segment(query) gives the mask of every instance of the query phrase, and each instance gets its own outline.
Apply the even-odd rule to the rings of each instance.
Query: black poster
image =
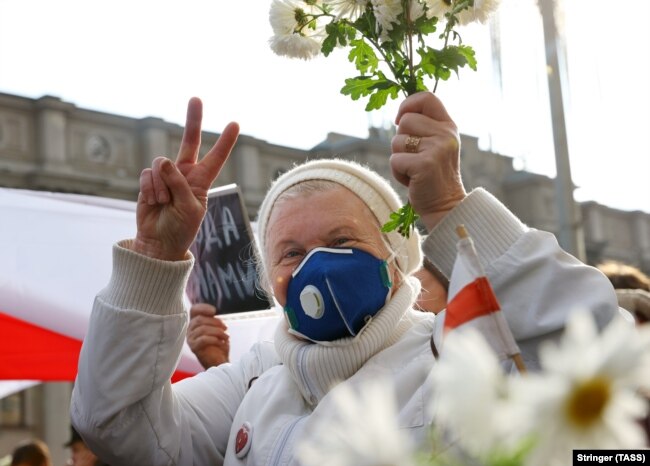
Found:
[[[203,302],[215,305],[218,314],[225,314],[267,309],[272,307],[271,301],[260,288],[254,257],[255,240],[239,188],[236,184],[212,189],[208,193],[208,206],[206,214],[196,238],[190,249],[196,260],[188,284],[187,292],[192,303]]]

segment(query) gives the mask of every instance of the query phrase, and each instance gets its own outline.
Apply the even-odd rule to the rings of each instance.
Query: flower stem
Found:
[[[450,34],[455,24],[454,17],[450,16],[445,27],[444,36],[444,41],[443,50],[447,48]],[[433,91],[434,95],[437,89],[440,78],[438,75],[435,80]]]
[[[409,76],[407,92],[408,96],[416,92],[417,87],[414,70],[413,61],[413,35],[412,20],[410,16],[410,1],[407,1],[405,5],[406,9],[406,18],[407,28],[406,32],[407,36],[407,41],[405,41],[407,52],[407,60],[409,67]]]

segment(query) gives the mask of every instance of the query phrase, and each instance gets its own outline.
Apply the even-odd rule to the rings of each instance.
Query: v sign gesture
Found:
[[[180,148],[175,163],[164,157],[158,157],[154,160],[151,168],[144,169],[140,176],[140,190],[137,206],[137,235],[130,249],[143,255],[162,260],[185,260],[189,248],[197,233],[207,208],[207,192],[227,159],[238,137],[240,127],[235,123],[228,124],[212,148],[199,161],[199,151],[201,140],[202,102],[197,98],[191,98],[188,104],[186,123]]]

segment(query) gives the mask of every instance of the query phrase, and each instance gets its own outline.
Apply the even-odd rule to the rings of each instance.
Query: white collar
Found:
[[[407,277],[388,303],[380,310],[363,332],[355,337],[342,338],[339,345],[327,346],[303,340],[289,333],[287,323],[283,320],[278,327],[275,336],[275,348],[282,362],[288,369],[306,401],[314,407],[335,384],[350,377],[374,355],[395,343],[415,323],[414,319],[404,316],[411,308],[420,291],[420,283],[417,278]]]

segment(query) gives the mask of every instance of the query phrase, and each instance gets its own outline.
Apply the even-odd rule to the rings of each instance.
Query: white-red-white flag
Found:
[[[457,256],[450,279],[448,294],[448,301],[444,321],[444,330],[445,334],[453,330],[461,330],[471,327],[479,330],[492,347],[500,359],[514,358],[520,352],[503,314],[493,290],[484,272],[472,240],[468,235],[464,227],[460,226],[458,230],[460,238],[457,244]]]
[[[88,326],[94,295],[110,280],[112,260],[111,249],[114,241],[135,236],[135,202],[81,195],[28,191],[0,187],[0,397],[15,390],[15,380],[49,381],[73,381],[76,377],[78,356]],[[252,311],[241,317],[236,314],[224,315],[231,337],[230,360],[235,362],[257,341],[266,339],[281,317],[274,311]],[[179,380],[204,370],[188,346],[184,344],[179,363],[172,380]],[[4,381],[13,381],[6,386]]]

